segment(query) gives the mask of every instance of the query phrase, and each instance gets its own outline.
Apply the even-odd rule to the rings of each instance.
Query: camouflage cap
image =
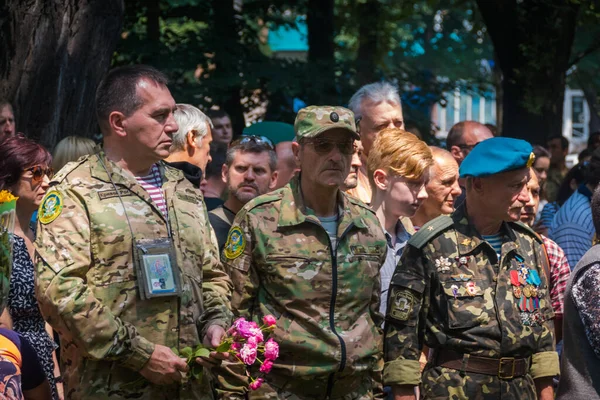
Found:
[[[360,139],[357,129],[353,112],[347,108],[336,106],[310,106],[300,110],[297,115],[294,126],[296,139],[316,137],[328,130],[335,129],[343,129],[351,133],[356,140]]]

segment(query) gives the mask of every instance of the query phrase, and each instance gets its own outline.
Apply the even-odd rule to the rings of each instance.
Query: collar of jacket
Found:
[[[308,220],[320,224],[318,219],[315,215],[308,214],[301,191],[300,185],[301,173],[292,178],[290,182],[283,190],[281,201],[281,209],[278,222],[278,227],[283,227],[299,225]],[[345,193],[338,189],[338,200],[337,204],[341,211],[340,219],[338,227],[338,232],[344,232],[347,227],[353,224],[359,228],[368,228],[363,218],[359,205],[353,203]]]
[[[457,243],[459,255],[467,255],[472,253],[481,245],[487,246],[495,253],[489,243],[483,239],[479,232],[475,229],[474,225],[470,222],[467,210],[467,201],[465,200],[455,211],[451,216],[454,223],[454,227],[457,237]],[[502,253],[505,254],[520,247],[520,241],[509,223],[503,221],[500,230],[500,231],[507,235],[510,240],[502,245]]]
[[[112,181],[116,184],[119,184],[129,188],[139,185],[135,177],[132,173],[121,168],[115,163],[107,158],[103,150],[95,154],[91,160],[91,176],[97,179],[110,183],[112,177]],[[166,166],[163,161],[159,161],[158,166],[164,186],[168,182],[184,180],[183,173],[177,169]],[[104,167],[100,161],[100,159],[104,162]]]
[[[187,180],[191,182],[195,186],[193,187],[199,188],[202,180],[203,174],[201,169],[195,165],[188,162],[183,161],[181,162],[174,162],[170,163],[165,161],[165,164],[182,172]]]

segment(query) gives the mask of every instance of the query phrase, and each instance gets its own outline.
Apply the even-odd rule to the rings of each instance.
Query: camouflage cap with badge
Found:
[[[346,108],[338,106],[310,106],[299,110],[297,115],[294,126],[297,140],[304,138],[314,138],[329,130],[336,129],[342,129],[348,131],[354,139],[360,139],[355,120],[354,113],[350,110]]]

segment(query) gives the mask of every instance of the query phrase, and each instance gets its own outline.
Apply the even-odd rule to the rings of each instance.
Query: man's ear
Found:
[[[484,190],[484,184],[482,179],[480,178],[475,177],[473,178],[468,178],[471,179],[471,183],[473,190],[474,190],[478,193],[482,193]]]
[[[225,183],[227,183],[228,168],[227,164],[223,164],[222,167],[222,181]]]
[[[117,136],[124,137],[127,135],[126,132],[127,123],[125,115],[122,112],[114,111],[109,114],[108,118],[108,122],[111,131],[115,133]]]
[[[458,146],[451,146],[450,151],[450,152],[455,159],[456,160],[460,160],[464,159],[461,148]]]
[[[271,174],[271,178],[268,186],[270,190],[274,190],[276,186],[277,182],[278,175],[278,171],[275,171]]]
[[[198,146],[196,135],[194,131],[195,130],[191,130],[187,132],[186,137],[186,141],[188,148],[197,148]]]
[[[300,155],[301,147],[299,143],[295,142],[293,142],[292,145],[292,149],[295,161],[295,163],[297,167],[300,166]]]
[[[382,191],[387,191],[389,187],[389,177],[387,173],[383,170],[381,169],[376,169],[373,174],[373,178],[376,188]]]

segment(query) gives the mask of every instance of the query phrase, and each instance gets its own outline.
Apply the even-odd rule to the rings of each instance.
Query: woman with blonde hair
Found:
[[[95,142],[90,139],[78,136],[67,136],[58,143],[55,148],[54,151],[52,166],[53,170],[57,172],[68,163],[77,160],[82,156],[94,153]]]

